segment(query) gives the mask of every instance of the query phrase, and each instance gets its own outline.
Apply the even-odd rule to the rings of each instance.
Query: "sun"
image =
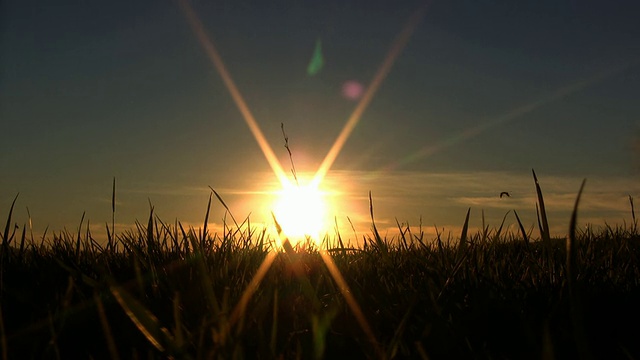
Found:
[[[316,243],[320,242],[321,233],[326,227],[327,203],[325,199],[325,193],[316,186],[308,185],[304,185],[286,184],[278,193],[273,208],[273,213],[285,236],[289,238],[293,245],[302,240],[308,237],[312,238]]]

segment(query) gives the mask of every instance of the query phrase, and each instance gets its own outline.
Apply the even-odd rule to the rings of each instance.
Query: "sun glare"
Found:
[[[270,166],[283,187],[274,205],[273,213],[286,237],[294,244],[308,236],[320,243],[321,231],[326,231],[329,222],[326,221],[327,205],[324,194],[319,187],[348,138],[399,54],[406,44],[430,3],[428,2],[414,12],[399,36],[394,41],[392,47],[366,90],[359,87],[348,94],[354,100],[360,98],[358,104],[323,161],[310,184],[304,187],[290,185],[279,162],[226,68],[220,55],[208,36],[203,25],[188,1],[183,0],[179,2],[191,27],[206,53],[219,73]],[[359,306],[351,294],[347,285],[331,257],[325,253],[323,259],[333,278],[337,282],[342,293],[360,325],[379,355],[383,354],[377,340]],[[232,313],[231,320],[232,325],[244,311],[253,292],[270,266],[275,257],[272,252],[262,263],[258,271],[251,281],[251,285],[244,290],[241,300]]]
[[[327,210],[327,205],[324,194],[318,187],[306,185],[297,186],[293,184],[287,184],[278,194],[273,208],[273,212],[277,221],[281,227],[284,234],[291,241],[293,245],[307,237],[311,237],[314,241],[319,242],[322,231],[326,228],[325,221]]]

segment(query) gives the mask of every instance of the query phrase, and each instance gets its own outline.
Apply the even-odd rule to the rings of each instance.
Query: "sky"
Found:
[[[370,233],[369,191],[372,195],[376,224],[381,233],[392,237],[400,223],[432,235],[436,230],[457,236],[470,207],[472,228],[486,223],[497,228],[502,220],[515,231],[515,209],[529,230],[536,222],[534,168],[542,188],[553,234],[561,236],[567,231],[570,213],[582,180],[587,179],[579,214],[580,226],[631,223],[629,196],[640,199],[640,21],[637,1],[572,1],[566,0],[480,1],[462,0],[436,1],[200,1],[186,2],[224,63],[229,74],[285,172],[290,175],[291,163],[281,128],[283,124],[299,179],[311,179],[363,96],[343,94],[343,86],[351,81],[368,89],[401,32],[422,7],[425,11],[389,68],[321,184],[331,205],[328,217],[338,223],[342,236],[356,239]],[[111,223],[112,180],[116,177],[116,229],[122,231],[148,219],[150,203],[161,220],[201,227],[212,187],[223,199],[235,217],[272,225],[270,214],[280,184],[219,73],[179,1],[40,1],[6,0],[0,4],[0,218],[4,222],[18,193],[12,221],[39,234],[66,229],[75,233],[84,212],[95,238],[105,238],[105,223]],[[210,221],[213,228],[223,223],[225,208],[214,198]],[[324,62],[315,72],[307,69],[318,48]],[[499,198],[504,190],[512,196]]]

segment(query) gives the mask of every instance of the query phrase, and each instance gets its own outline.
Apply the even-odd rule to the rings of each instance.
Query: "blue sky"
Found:
[[[568,214],[582,179],[587,178],[582,221],[618,223],[630,220],[628,196],[640,197],[640,101],[640,27],[635,16],[640,8],[634,1],[597,2],[581,1],[454,1],[433,1],[336,160],[326,179],[340,204],[338,218],[360,219],[361,233],[367,233],[368,192],[372,190],[378,221],[392,228],[395,221],[439,226],[454,230],[462,224],[467,208],[472,207],[472,222],[479,223],[482,209],[488,221],[497,226],[507,210],[517,209],[529,224],[535,223],[532,168],[536,170],[560,234],[567,227]],[[251,214],[258,222],[268,209],[259,194],[277,189],[276,180],[219,76],[194,35],[177,2],[82,2],[6,1],[2,3],[0,103],[0,215],[5,214],[17,192],[16,222],[24,223],[28,206],[36,231],[75,229],[84,210],[95,225],[110,221],[112,177],[118,181],[118,220],[122,229],[147,216],[149,200],[164,221],[176,219],[195,226],[201,222],[211,186],[223,196],[238,218]],[[290,167],[279,124],[284,122],[296,166],[301,173],[315,171],[357,103],[341,96],[340,87],[349,79],[369,84],[398,33],[421,1],[360,1],[313,2],[193,1],[193,7],[214,42],[247,103],[285,169]],[[320,72],[310,77],[306,70],[317,40],[321,41],[325,63]],[[224,212],[218,205],[211,220],[220,223]],[[500,191],[510,191],[512,198],[499,199]]]

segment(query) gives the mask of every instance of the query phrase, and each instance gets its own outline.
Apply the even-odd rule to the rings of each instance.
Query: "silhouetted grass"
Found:
[[[148,221],[120,234],[114,234],[113,219],[106,246],[94,241],[90,232],[54,234],[40,244],[12,230],[10,210],[2,239],[0,338],[3,358],[286,358],[527,358],[639,358],[640,274],[639,259],[640,241],[631,197],[632,227],[576,230],[580,188],[567,239],[550,239],[540,186],[537,181],[541,239],[532,239],[519,222],[520,233],[505,233],[485,225],[475,234],[468,233],[468,212],[460,238],[426,239],[399,225],[399,237],[384,239],[375,231],[363,240],[362,248],[346,248],[340,238],[336,248],[317,247],[311,241],[283,251],[264,233],[235,222],[220,235],[207,232],[208,208],[202,231],[164,223],[150,210]],[[368,322],[382,353],[376,352],[319,254],[326,250],[342,274]],[[232,314],[264,260],[273,261],[239,317]]]

